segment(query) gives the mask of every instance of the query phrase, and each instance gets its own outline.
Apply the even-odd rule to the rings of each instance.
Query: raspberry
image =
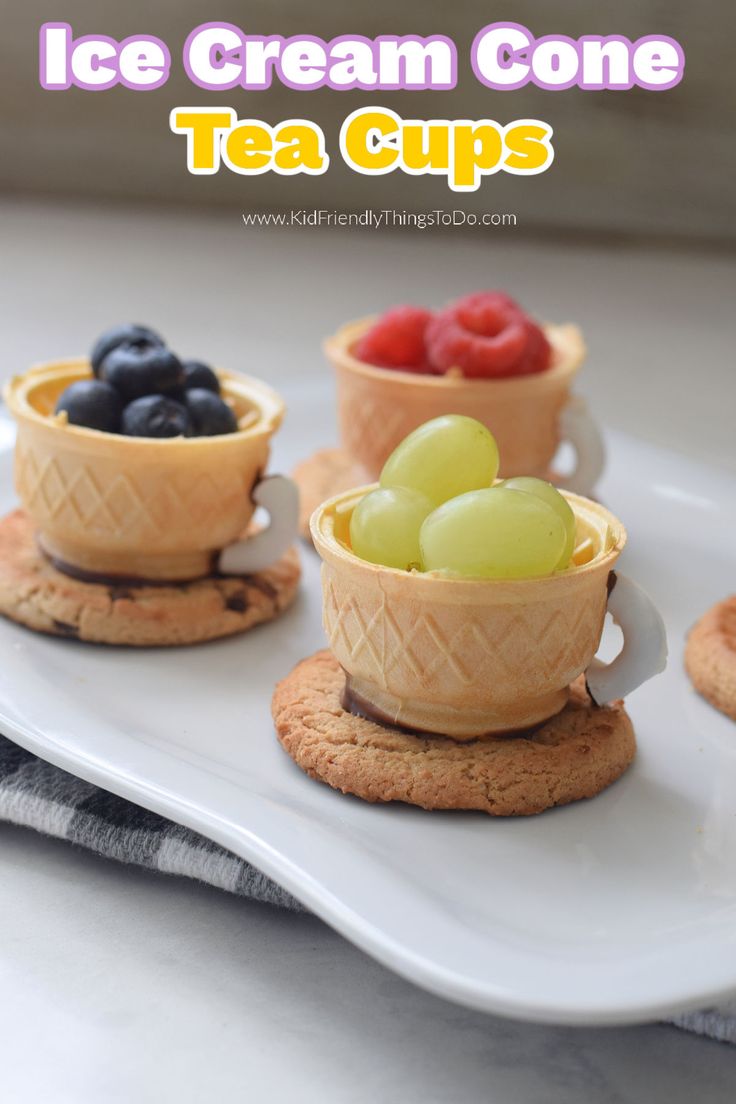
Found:
[[[426,344],[429,363],[434,371],[443,374],[452,368],[458,368],[469,378],[499,378],[538,373],[549,367],[551,356],[550,346],[541,328],[527,316],[516,302],[502,292],[477,292],[456,302],[434,316],[426,329]]]
[[[420,373],[432,371],[427,362],[425,332],[432,316],[430,312],[421,308],[406,305],[393,308],[383,314],[358,342],[353,351],[358,359],[375,366]]]

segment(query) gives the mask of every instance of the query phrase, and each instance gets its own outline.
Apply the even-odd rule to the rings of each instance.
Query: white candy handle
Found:
[[[584,495],[590,495],[602,473],[605,465],[605,448],[599,428],[589,411],[585,400],[578,396],[571,396],[561,413],[559,423],[562,439],[568,441],[573,447],[576,455],[575,466],[572,472],[562,479],[563,486],[572,492]]]
[[[608,601],[608,610],[623,632],[624,640],[622,650],[609,665],[594,658],[586,672],[586,682],[588,690],[595,703],[602,705],[626,696],[646,681],[664,670],[667,662],[667,644],[665,627],[661,616],[647,593],[625,575],[615,573]]]
[[[218,568],[222,574],[244,575],[256,573],[273,565],[287,550],[297,537],[299,514],[299,496],[296,484],[290,479],[281,475],[263,477],[254,487],[252,497],[256,505],[266,509],[270,516],[269,526],[248,538],[238,541],[224,548],[219,557]]]

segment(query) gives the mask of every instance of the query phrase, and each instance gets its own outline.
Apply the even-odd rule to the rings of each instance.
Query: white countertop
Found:
[[[590,1031],[513,1024],[456,1007],[414,988],[377,965],[314,918],[286,913],[191,883],[128,869],[21,829],[0,825],[0,1018],[2,1098],[12,1104],[254,1100],[310,1102],[445,1101],[647,1104],[732,1101],[736,1050],[662,1026]],[[31,205],[1,203],[3,354],[0,377],[22,370],[33,360],[83,351],[98,329],[131,318],[156,325],[183,351],[263,376],[280,386],[323,370],[318,339],[342,320],[402,300],[436,303],[477,286],[506,286],[543,317],[580,321],[592,350],[582,386],[603,422],[736,470],[732,420],[736,387],[732,345],[734,265],[725,255],[528,243],[506,231],[475,237],[397,234],[244,231],[236,213],[211,216]]]

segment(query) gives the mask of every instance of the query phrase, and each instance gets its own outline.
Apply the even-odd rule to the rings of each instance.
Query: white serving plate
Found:
[[[529,819],[494,820],[479,813],[428,813],[401,805],[370,806],[310,780],[291,763],[274,737],[269,708],[271,688],[299,659],[322,646],[318,563],[305,548],[303,592],[295,607],[279,621],[238,639],[192,648],[164,650],[108,649],[37,636],[7,622],[0,623],[0,730],[40,756],[92,782],[201,832],[254,863],[366,952],[417,984],[470,1007],[528,1020],[589,1025],[651,1020],[726,999],[736,993],[736,726],[693,694],[682,668],[684,633],[702,611],[736,587],[733,550],[736,537],[736,479],[623,436],[609,436],[611,462],[600,496],[629,526],[629,543],[622,566],[648,589],[667,619],[671,658],[667,673],[633,694],[628,705],[640,740],[637,761],[623,779],[597,798]],[[329,435],[329,392],[301,387],[288,396],[293,412],[279,459],[284,468]],[[0,441],[0,507],[12,506],[10,438]]]

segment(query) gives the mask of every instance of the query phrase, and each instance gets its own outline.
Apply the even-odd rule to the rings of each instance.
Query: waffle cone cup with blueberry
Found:
[[[10,381],[5,398],[18,426],[14,477],[21,502],[37,527],[42,548],[49,556],[79,571],[102,575],[170,581],[193,579],[210,573],[216,553],[240,537],[256,509],[251,493],[268,460],[270,438],[283,420],[284,404],[276,393],[260,381],[233,373],[220,372],[223,393],[233,406],[239,424],[236,432],[213,437],[152,439],[104,432],[68,423],[54,412],[59,397],[70,384],[90,377],[89,363],[81,359],[44,364]]]

